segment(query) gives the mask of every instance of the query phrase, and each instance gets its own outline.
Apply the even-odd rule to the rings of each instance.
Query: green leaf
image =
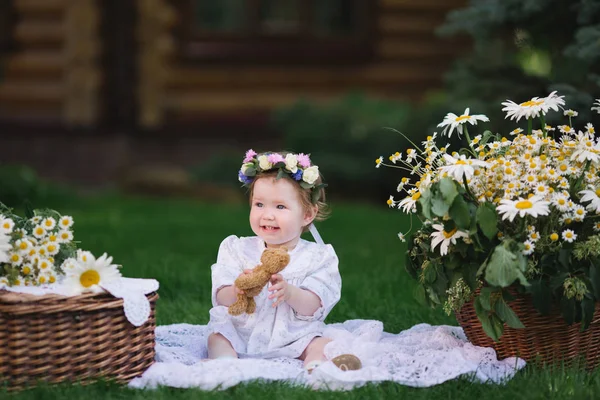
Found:
[[[285,171],[283,169],[279,169],[276,177],[276,180],[278,180],[282,178],[286,175]]]
[[[502,322],[498,318],[493,315],[490,315],[488,311],[487,312],[476,298],[474,304],[476,313],[482,325],[484,332],[495,341],[498,341],[503,332],[503,326]]]
[[[470,216],[468,204],[464,200],[462,196],[456,196],[449,210],[449,214],[452,220],[454,220],[458,228],[462,230],[467,230],[470,226]]]
[[[510,250],[511,240],[505,240],[504,242],[496,246],[489,260],[485,269],[485,280],[493,286],[507,287],[511,285],[517,278],[523,286],[530,286],[522,272],[523,264],[523,260],[524,256],[520,252],[516,253]]]
[[[431,211],[432,203],[432,192],[430,188],[429,188],[422,192],[418,202],[421,204],[422,212],[423,216],[427,219],[431,219],[432,217]]]
[[[435,266],[433,264],[429,264],[425,269],[423,272],[424,276],[426,282],[431,283],[435,282],[437,275]]]
[[[417,285],[414,290],[413,294],[415,299],[422,305],[427,306],[429,305],[428,302],[426,293],[425,288],[421,285]]]
[[[313,186],[312,185],[304,181],[301,181],[300,184],[301,187],[305,189],[309,189]]]
[[[256,175],[256,168],[254,167],[248,167],[245,171],[244,175],[249,176],[247,177],[252,177]]]
[[[582,321],[581,327],[581,331],[587,329],[592,322],[595,310],[595,301],[587,296],[585,296],[581,303]]]
[[[543,315],[547,315],[550,313],[552,301],[552,292],[550,288],[547,283],[541,280],[534,280],[531,285],[532,296],[534,307]]]
[[[486,237],[491,240],[495,237],[498,231],[497,228],[497,214],[493,205],[488,202],[480,204],[477,210],[476,215],[477,222],[480,228]]]
[[[590,279],[593,290],[593,291],[595,298],[600,300],[600,271],[598,267],[592,261],[590,269]]]
[[[434,291],[439,295],[437,296],[445,297],[446,292],[449,288],[448,285],[449,281],[442,267],[438,269],[436,269],[436,273],[437,277],[431,286]]]
[[[28,219],[34,218],[35,214],[32,204],[29,200],[26,199],[24,203],[25,211],[25,217]]]
[[[485,310],[490,311],[492,310],[491,301],[491,296],[492,294],[495,290],[489,287],[483,287],[480,292],[480,296],[478,298],[482,306]]]
[[[500,298],[495,304],[495,310],[498,315],[508,326],[516,329],[525,328],[525,327],[522,323],[518,317],[510,307],[504,300]]]
[[[449,204],[438,194],[438,195],[433,197],[431,200],[431,212],[437,216],[442,217],[448,213],[449,209]]]
[[[445,203],[451,205],[458,194],[456,187],[455,180],[448,178],[442,178],[439,183],[439,190]]]

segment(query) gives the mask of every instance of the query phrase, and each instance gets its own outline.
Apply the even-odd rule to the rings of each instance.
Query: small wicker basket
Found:
[[[158,297],[155,292],[147,295],[151,305],[151,316],[142,326],[137,327],[130,323],[124,315],[122,299],[106,294],[88,294],[70,297],[55,295],[38,296],[29,294],[17,293],[1,290],[0,295],[0,380],[10,389],[21,389],[40,381],[55,383],[66,381],[77,382],[90,382],[101,378],[124,382],[141,375],[154,361],[155,329],[155,303]]]
[[[463,329],[469,341],[474,345],[494,348],[499,359],[516,356],[528,361],[535,361],[546,364],[562,363],[567,366],[583,358],[585,369],[594,369],[600,361],[600,303],[596,304],[595,312],[590,326],[585,331],[580,331],[581,323],[567,325],[556,305],[552,306],[550,314],[545,316],[538,313],[533,304],[531,295],[517,293],[515,289],[510,291],[516,299],[509,304],[526,328],[520,329],[513,329],[504,324],[504,333],[498,342],[494,342],[484,331],[474,309],[473,301],[466,303],[456,315],[459,324]]]

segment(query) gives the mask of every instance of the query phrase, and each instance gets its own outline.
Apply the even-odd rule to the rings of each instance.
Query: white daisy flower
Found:
[[[464,113],[460,117],[453,113],[449,113],[445,116],[443,121],[436,126],[441,127],[445,127],[441,134],[450,137],[455,128],[460,136],[463,131],[462,125],[468,122],[472,125],[476,125],[478,120],[481,121],[486,122],[490,121],[488,117],[484,115],[469,115],[469,108],[466,108]]]
[[[26,285],[25,284],[25,280],[23,276],[19,275],[14,279],[12,286],[14,287],[18,287]]]
[[[586,129],[586,133],[593,135],[595,134],[595,130],[594,126],[590,123],[587,123],[585,127]]]
[[[23,262],[23,257],[17,252],[13,252],[9,254],[8,261],[10,263],[14,266],[20,266]]]
[[[505,106],[502,110],[507,113],[506,118],[514,119],[518,122],[521,118],[525,117],[527,119],[540,117],[540,114],[544,115],[551,109],[558,111],[558,107],[565,104],[563,98],[565,96],[556,96],[556,92],[552,92],[549,96],[542,98],[534,97],[525,102],[518,104],[510,100],[500,103]]]
[[[40,258],[37,264],[37,265],[41,272],[42,271],[50,271],[53,266],[53,265],[50,261],[50,260],[44,258]]]
[[[524,242],[524,247],[523,254],[525,255],[529,255],[533,253],[535,248],[535,244],[530,240],[528,240]]]
[[[91,261],[89,260],[94,260],[95,258],[91,252],[78,249],[76,254],[76,258],[79,263],[87,263]]]
[[[57,234],[59,244],[60,243],[64,243],[69,242],[73,240],[73,235],[71,231],[69,230],[60,230]]]
[[[564,110],[563,113],[564,116],[574,117],[578,116],[578,112],[570,109],[566,110]]]
[[[404,213],[416,212],[416,203],[419,199],[420,197],[420,192],[416,191],[415,190],[414,194],[410,195],[402,200],[397,204],[398,209],[402,209]]]
[[[33,246],[29,240],[25,239],[18,239],[15,243],[15,249],[24,255],[29,253],[31,249]]]
[[[534,196],[528,199],[519,198],[518,200],[514,200],[504,199],[500,201],[500,204],[497,208],[498,214],[501,215],[503,220],[508,219],[512,222],[518,213],[521,218],[528,214],[535,217],[546,215],[549,213],[549,206],[550,202],[542,200],[539,196]]]
[[[447,164],[447,165],[438,168],[442,171],[453,177],[456,181],[462,182],[464,176],[467,180],[472,178],[476,167],[487,167],[488,165],[486,162],[474,159],[466,158],[466,155],[461,155],[456,158],[444,153],[443,157]]]
[[[398,237],[402,242],[406,242],[406,239],[404,234],[400,232],[398,233]]]
[[[46,233],[46,229],[41,225],[38,225],[33,228],[33,234],[36,238],[41,239],[45,237],[47,232]]]
[[[562,232],[562,237],[564,241],[571,243],[576,240],[577,236],[577,235],[574,231],[570,229],[567,229]]]
[[[12,233],[14,226],[14,222],[9,218],[2,216],[0,219],[0,232],[7,234],[8,234]]]
[[[73,270],[79,265],[76,259],[74,258],[68,258],[61,264],[60,269],[65,273],[66,273],[71,270]]]
[[[112,264],[112,258],[105,253],[97,259],[87,251],[86,261],[79,261],[74,269],[66,271],[66,275],[64,283],[71,293],[78,294],[87,292],[98,293],[103,292],[102,285],[110,282],[121,277],[121,273],[116,265]]]
[[[596,99],[596,101],[592,104],[597,107],[592,107],[591,110],[594,111],[598,112],[600,115],[600,99]]]
[[[509,134],[514,136],[519,134],[524,131],[522,130],[524,129],[518,128],[517,128],[510,132],[511,133]]]
[[[42,221],[41,225],[48,231],[53,230],[56,225],[56,221],[55,219],[51,217],[47,217]]]
[[[581,195],[581,202],[590,202],[586,207],[587,211],[592,211],[596,213],[600,213],[600,189],[596,189],[595,191],[591,190],[584,190],[579,192],[579,195]]]
[[[570,209],[568,196],[563,193],[556,193],[558,194],[554,194],[551,203],[561,212],[568,212]]]
[[[456,244],[456,240],[460,238],[468,238],[468,234],[466,232],[460,231],[455,228],[449,232],[445,232],[443,224],[433,224],[432,226],[436,231],[431,234],[432,241],[431,242],[431,250],[434,250],[437,245],[441,244],[440,249],[440,253],[442,256],[447,255],[450,244]]]
[[[28,264],[23,264],[21,268],[21,273],[25,276],[29,275],[33,270],[33,266],[31,264],[27,263]]]
[[[540,238],[540,233],[534,230],[530,232],[528,236],[529,236],[529,240],[533,242],[537,242]]]
[[[577,138],[577,144],[575,150],[571,156],[571,160],[575,160],[581,163],[587,160],[597,164],[600,162],[600,146],[591,138],[586,134],[580,132]]]
[[[394,197],[392,196],[390,196],[388,200],[386,202],[390,208],[396,207],[395,206],[397,202],[395,200],[394,202]]]
[[[376,168],[378,168],[382,165],[383,159],[383,157],[381,156],[375,160],[376,166]]]
[[[60,244],[58,243],[50,242],[45,245],[45,248],[48,254],[52,255],[56,255],[60,250]]]

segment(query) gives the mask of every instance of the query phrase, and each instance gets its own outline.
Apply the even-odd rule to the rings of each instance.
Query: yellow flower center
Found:
[[[466,120],[467,120],[471,117],[468,115],[461,115],[461,116],[456,118],[455,120],[456,122],[460,122]]]
[[[56,250],[56,246],[54,245],[48,245],[48,247],[47,248],[49,252],[54,252]]]
[[[388,198],[387,203],[388,205],[392,205],[393,204],[393,200],[389,199]]]
[[[20,258],[19,259],[19,255],[15,254],[14,253],[11,257],[11,261],[16,262],[18,262]]]
[[[553,241],[557,241],[559,238],[559,237],[557,233],[553,233],[550,235],[550,239]]]
[[[525,107],[531,107],[540,105],[544,103],[543,100],[530,100],[520,104],[520,106]]]
[[[415,201],[419,199],[421,195],[420,192],[415,192],[417,193],[413,194],[411,198],[413,199],[411,200],[415,200]]]
[[[50,283],[54,283],[56,280],[55,276],[50,276],[49,281]]]
[[[381,158],[380,160],[379,158],[375,160],[376,164],[380,164],[381,162]]]
[[[40,276],[39,279],[39,283],[41,284],[45,283],[46,279],[44,276]]]
[[[459,159],[459,161],[458,159],[455,165],[466,165],[467,163],[463,160]]]
[[[563,172],[564,172],[568,169],[567,165],[563,164],[562,163],[559,167],[559,169]]]
[[[581,216],[582,215],[584,214],[584,210],[582,209],[577,209],[576,214]]]
[[[566,201],[565,200],[561,198],[562,199],[558,199],[558,201],[557,201],[560,206],[561,204],[561,206],[566,204]]]
[[[22,270],[23,274],[28,275],[31,271],[31,269],[30,268],[26,266],[26,268],[25,266]]]
[[[566,231],[565,236],[570,239],[571,238],[573,237],[573,233],[571,232],[567,232]]]
[[[445,238],[448,239],[452,237],[457,231],[457,230],[456,226],[452,231],[449,232],[443,231],[442,232]]]
[[[69,221],[67,219],[63,219],[62,221],[62,225],[67,226],[69,225]],[[395,154],[399,155],[398,153]]]
[[[518,209],[528,209],[533,207],[533,203],[531,201],[527,200],[523,200],[518,202],[517,202],[515,206]]]
[[[80,277],[80,281],[81,285],[87,288],[92,286],[98,284],[100,280],[100,276],[96,270],[86,270]]]
[[[10,224],[7,222],[3,224],[3,228],[8,229],[10,229]]]
[[[600,197],[600,189],[597,189],[595,192],[596,195]]]
[[[28,246],[27,242],[21,242],[19,246],[19,247],[21,250],[25,250],[29,247]]]
[[[38,235],[42,235],[44,233],[44,229],[40,227],[38,227],[35,232]]]

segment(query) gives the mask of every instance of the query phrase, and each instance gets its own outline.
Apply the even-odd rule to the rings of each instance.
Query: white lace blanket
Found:
[[[393,381],[407,386],[422,387],[436,385],[463,375],[468,375],[481,382],[501,383],[513,377],[518,370],[525,366],[525,361],[515,358],[498,361],[494,349],[474,346],[468,342],[461,328],[446,325],[438,326],[420,324],[397,334],[384,332],[382,322],[369,320],[350,320],[344,323],[328,325],[324,335],[334,340],[325,347],[326,356],[330,359],[340,354],[349,353],[357,355],[363,362],[362,370],[342,372],[330,362],[323,363],[309,375],[303,368],[301,361],[293,359],[223,359],[206,361],[207,353],[205,346],[206,326],[183,324],[159,326],[156,331],[156,362],[140,377],[130,382],[130,387],[143,388],[153,388],[160,385],[182,388],[196,387],[206,390],[225,389],[245,381],[258,380],[271,381],[280,380],[317,389],[348,390],[370,382]]]

